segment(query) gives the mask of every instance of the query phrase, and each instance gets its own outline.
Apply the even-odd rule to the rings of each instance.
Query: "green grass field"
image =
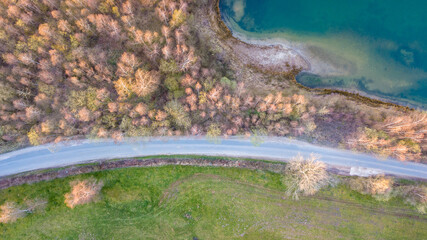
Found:
[[[400,199],[394,198],[385,203],[355,192],[342,185],[325,190],[313,197],[303,197],[298,201],[285,198],[285,188],[282,184],[280,175],[274,173],[233,168],[222,168],[179,166],[166,166],[162,167],[118,169],[81,175],[30,185],[23,185],[0,190],[0,205],[7,201],[22,203],[26,199],[41,198],[48,199],[49,203],[44,212],[32,214],[13,223],[0,224],[0,239],[188,239],[400,239],[427,239],[427,217],[418,214]],[[100,201],[70,209],[64,205],[64,194],[70,190],[69,182],[75,179],[84,179],[91,176],[101,180],[105,183]]]

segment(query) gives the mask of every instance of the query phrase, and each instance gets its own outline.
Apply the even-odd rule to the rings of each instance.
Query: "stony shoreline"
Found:
[[[287,62],[291,65],[301,69],[302,72],[310,73],[318,75],[339,76],[343,76],[348,75],[352,70],[341,66],[335,66],[309,51],[305,45],[301,43],[296,43],[285,40],[287,39],[276,37],[261,37],[257,36],[252,37],[248,34],[238,31],[231,31],[233,36],[241,41],[260,48],[271,47],[280,50],[274,55],[270,55],[272,64],[277,60],[278,56],[282,58],[280,60]]]

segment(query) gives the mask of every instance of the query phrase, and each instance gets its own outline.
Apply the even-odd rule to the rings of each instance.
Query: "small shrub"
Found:
[[[226,77],[222,77],[220,80],[220,82],[223,86],[231,89],[234,90],[236,89],[237,85],[236,81],[233,81],[229,79]]]
[[[22,206],[18,206],[16,203],[12,202],[7,202],[0,206],[0,223],[11,223],[16,221],[17,219],[25,217],[28,214],[30,214],[43,209],[47,203],[47,201],[39,199],[35,199],[33,200],[29,200],[25,202]]]
[[[175,61],[173,60],[167,61],[163,59],[160,62],[159,70],[163,73],[168,74],[174,74],[179,73],[179,70],[177,65]]]
[[[14,222],[18,219],[26,216],[26,212],[18,208],[17,204],[12,202],[7,202],[1,206],[0,207],[1,212],[0,215],[0,223],[9,223]]]
[[[208,129],[207,132],[206,136],[209,141],[215,143],[219,144],[220,142],[219,136],[221,135],[221,131],[220,127],[216,124],[211,124]]]
[[[173,101],[168,102],[165,107],[166,112],[173,118],[173,122],[174,122],[177,128],[179,128],[188,129],[191,125],[191,120],[187,113],[185,111],[182,105],[176,100],[171,100]]]
[[[74,181],[70,183],[72,189],[70,193],[65,194],[65,203],[69,208],[73,208],[77,205],[85,204],[96,200],[97,197],[103,186],[103,182],[102,181],[98,181],[94,178],[90,178],[85,180],[80,180]]]
[[[411,185],[409,186],[404,186],[400,187],[397,191],[398,195],[399,195],[404,198],[406,202],[412,205],[416,208],[419,213],[426,214],[427,212],[427,186],[421,186]]]
[[[27,136],[29,140],[30,144],[36,146],[41,144],[41,140],[39,135],[34,127],[27,133]]]
[[[170,25],[174,28],[180,26],[182,24],[183,24],[187,17],[185,13],[181,10],[174,10],[174,11],[172,15],[172,20],[170,21]]]
[[[393,179],[389,177],[385,177],[384,175],[375,175],[377,176],[366,177],[368,178],[360,177],[349,180],[349,187],[354,190],[363,194],[367,194],[371,195],[378,200],[382,201],[386,201],[390,199],[393,188]]]

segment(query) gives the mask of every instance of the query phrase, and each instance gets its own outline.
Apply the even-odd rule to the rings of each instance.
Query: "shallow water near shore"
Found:
[[[246,39],[263,39],[266,43],[279,42],[288,47],[293,48],[310,62],[312,68],[296,77],[299,82],[309,87],[325,87],[345,89],[352,91],[359,91],[395,102],[427,109],[427,16],[425,12],[427,8],[427,0],[410,0],[406,1],[396,0],[361,0],[357,1],[343,0],[263,0],[220,0],[220,7],[222,18],[233,33]]]

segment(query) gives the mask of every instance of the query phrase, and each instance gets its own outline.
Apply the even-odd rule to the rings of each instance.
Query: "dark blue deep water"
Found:
[[[322,61],[343,70],[340,74],[323,72],[318,74],[302,73],[297,80],[308,87],[330,87],[361,91],[373,95],[391,100],[427,108],[427,0],[271,0],[220,0],[220,6],[222,17],[233,32],[238,32],[257,38],[280,37],[288,40],[292,43],[301,43],[309,56],[315,56]]]

